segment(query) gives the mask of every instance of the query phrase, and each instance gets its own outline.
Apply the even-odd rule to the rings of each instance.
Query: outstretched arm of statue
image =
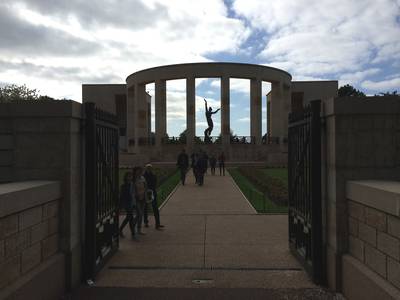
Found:
[[[211,114],[213,114],[217,113],[220,109],[221,108],[218,109]]]
[[[207,111],[207,101],[208,100],[204,99],[205,104],[205,108]]]

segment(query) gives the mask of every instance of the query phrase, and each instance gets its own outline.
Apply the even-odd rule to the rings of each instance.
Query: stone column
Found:
[[[186,139],[187,151],[190,152],[193,150],[194,141],[195,133],[196,135],[195,116],[195,78],[193,77],[190,77],[186,78],[186,114],[187,130]]]
[[[230,81],[229,77],[222,77],[221,80],[221,128],[222,144],[225,151],[228,150],[224,148],[227,148],[230,144]]]
[[[250,120],[251,124],[250,128],[251,136],[255,138],[255,144],[261,144],[262,126],[262,110],[261,87],[261,79],[251,79],[250,86]]]
[[[288,135],[288,115],[290,107],[290,102],[291,92],[289,84],[283,84],[279,82],[272,82],[271,85],[271,106],[270,104],[271,111],[270,115],[271,119],[271,131],[272,137],[278,137],[281,143]]]
[[[162,143],[162,139],[166,134],[166,124],[167,126],[166,117],[166,80],[156,80],[155,83],[155,126],[156,146],[161,148]]]
[[[142,143],[147,136],[147,101],[146,97],[145,84],[136,83],[135,86],[135,102],[134,100],[135,106],[135,149],[142,145]]]
[[[133,143],[135,140],[135,106],[134,87],[132,86],[127,88],[127,123],[126,144],[126,148],[128,152],[132,152],[134,147]]]

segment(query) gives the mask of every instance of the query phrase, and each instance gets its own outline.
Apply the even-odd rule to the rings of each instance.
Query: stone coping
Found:
[[[22,101],[7,103],[0,103],[0,117],[3,118],[28,117],[63,117],[82,118],[82,104],[78,102],[71,100],[58,100],[38,101]]]
[[[351,200],[374,208],[393,215],[399,217],[400,217],[400,181],[369,180],[364,180],[360,181],[348,181],[346,184],[346,194],[347,198]]]
[[[337,115],[342,115],[349,114],[356,115],[371,114],[376,115],[380,114],[385,115],[393,115],[400,114],[400,96],[372,96],[368,97],[350,97],[330,98],[324,101],[324,116]]]
[[[61,184],[57,181],[24,181],[22,182],[16,182],[0,184],[0,218],[46,203],[57,199],[61,198]]]

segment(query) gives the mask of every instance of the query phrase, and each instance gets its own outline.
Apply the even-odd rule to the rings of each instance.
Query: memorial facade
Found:
[[[114,85],[82,85],[82,96],[83,102],[95,102],[99,107],[117,114],[120,120],[121,148],[127,153],[134,153],[138,155],[146,155],[149,160],[170,160],[175,153],[177,145],[172,145],[166,141],[167,133],[167,93],[166,84],[168,80],[184,79],[186,83],[186,137],[183,145],[189,152],[199,146],[196,141],[195,98],[196,100],[195,82],[196,78],[220,78],[221,85],[220,92],[221,134],[217,144],[207,144],[199,145],[207,151],[225,151],[230,159],[249,161],[265,160],[265,147],[269,146],[269,153],[285,153],[287,149],[284,145],[287,138],[287,127],[288,113],[293,110],[299,110],[311,100],[337,97],[338,81],[292,82],[292,77],[288,72],[275,68],[260,65],[236,63],[211,63],[193,63],[162,66],[139,71],[127,76],[126,84]],[[230,102],[230,78],[248,79],[250,83],[250,136],[242,143],[235,143],[231,137]],[[267,94],[268,104],[267,118],[268,126],[268,135],[262,135],[262,102],[265,95],[262,95],[262,81],[271,83],[271,91]],[[146,84],[155,84],[155,131],[151,133],[151,104],[150,97],[146,90]],[[181,143],[178,147],[183,148]]]

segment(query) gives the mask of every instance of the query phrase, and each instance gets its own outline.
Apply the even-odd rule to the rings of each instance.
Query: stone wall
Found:
[[[8,182],[15,182],[33,180],[54,180],[60,182],[63,200],[60,204],[60,236],[59,245],[67,260],[66,267],[66,277],[68,289],[74,287],[81,283],[82,267],[81,257],[82,247],[82,228],[84,204],[84,124],[81,104],[73,101],[24,101],[20,103],[10,103],[0,104],[0,134],[4,133],[0,138],[9,138],[13,151],[13,167],[5,168],[0,167],[1,177]],[[5,151],[0,151],[0,161],[4,160]]]
[[[324,221],[325,242],[326,246],[327,281],[331,289],[340,291],[342,280],[342,256],[348,252],[349,243],[348,236],[346,182],[350,180],[378,179],[387,180],[400,180],[400,97],[369,97],[363,98],[345,97],[327,100],[323,105],[323,113],[325,117],[322,155],[323,159],[322,173],[323,195],[323,204],[326,217]]]
[[[383,299],[389,299],[394,298],[393,293],[397,288],[397,296],[400,296],[400,182],[372,181],[354,181],[347,184],[348,211],[347,217],[349,230],[348,239],[349,248],[348,252],[351,257],[357,260],[371,272],[359,270],[359,274],[353,274],[352,278],[348,278],[349,274],[343,274],[343,292],[351,299],[356,297],[364,299],[373,299],[371,295],[365,294],[363,286],[353,284],[364,280],[366,286],[374,286],[375,289],[382,290],[382,294],[387,294]],[[345,269],[352,265],[348,257],[344,264]],[[362,278],[365,277],[370,280],[360,279],[356,277]],[[384,283],[378,278],[383,279]]]
[[[59,207],[62,200],[61,195],[60,183],[45,181],[29,181],[25,182],[11,183],[0,185],[0,219],[0,290],[1,288],[0,298],[10,297],[17,292],[21,293],[25,285],[24,278],[42,268],[41,273],[46,272],[44,265],[52,259],[59,251],[59,225],[60,221],[59,214]],[[59,287],[59,297],[65,291],[65,279],[51,283]],[[46,298],[47,286],[37,286],[38,296]],[[63,273],[65,268],[61,267],[57,271]],[[49,273],[47,277],[52,278],[53,274]],[[36,297],[31,295],[32,299]]]

